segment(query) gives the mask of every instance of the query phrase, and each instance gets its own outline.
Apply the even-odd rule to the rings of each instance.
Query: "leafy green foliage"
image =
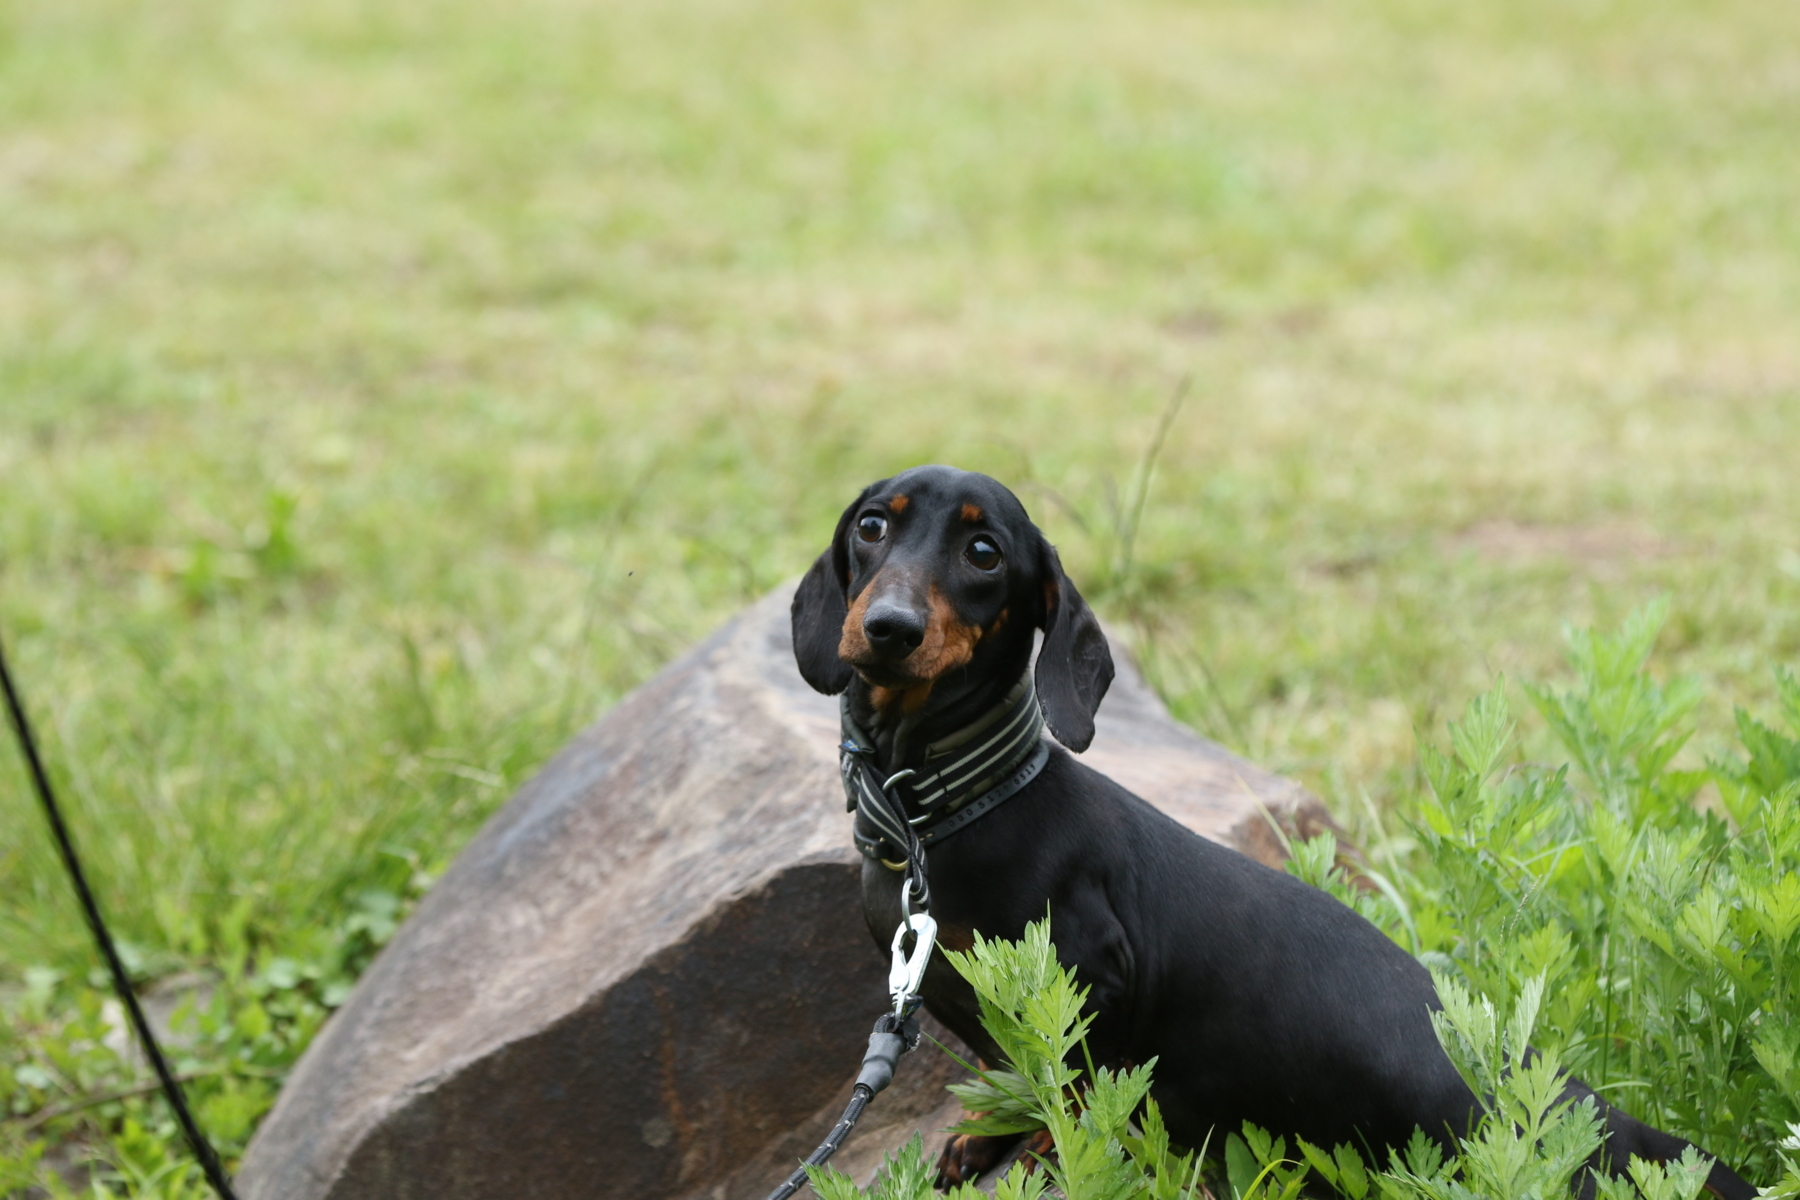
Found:
[[[1231,1193],[1238,1200],[1291,1200],[1300,1193],[1307,1180],[1306,1162],[1285,1157],[1286,1138],[1272,1135],[1253,1124],[1246,1123],[1240,1136],[1234,1133],[1227,1136],[1223,1157],[1226,1177]]]
[[[1539,1045],[1634,1115],[1704,1145],[1754,1179],[1775,1173],[1774,1147],[1786,1123],[1800,1115],[1800,1041],[1796,969],[1800,962],[1800,760],[1794,740],[1739,713],[1748,761],[1725,760],[1702,772],[1671,769],[1699,694],[1691,682],[1658,686],[1643,668],[1665,612],[1659,604],[1638,612],[1615,633],[1570,633],[1575,687],[1526,689],[1574,763],[1574,771],[1508,764],[1512,725],[1501,687],[1473,702],[1451,730],[1451,752],[1421,749],[1431,787],[1411,823],[1423,854],[1406,884],[1426,934],[1425,957],[1499,1003],[1521,1002],[1532,979],[1546,979]],[[1716,787],[1725,818],[1692,803],[1708,782]],[[1794,680],[1779,676],[1786,717],[1797,733]]]
[[[1765,1200],[1796,1200],[1800,1195],[1800,1122],[1789,1124],[1788,1135],[1778,1144],[1778,1153],[1783,1172],[1779,1180],[1764,1191]]]
[[[1437,980],[1443,1008],[1433,1019],[1434,1028],[1452,1063],[1475,1094],[1492,1097],[1488,1112],[1448,1159],[1423,1151],[1418,1137],[1382,1180],[1382,1194],[1392,1200],[1471,1200],[1475,1197],[1559,1197],[1569,1194],[1575,1177],[1600,1143],[1601,1124],[1590,1099],[1573,1104],[1562,1099],[1564,1068],[1552,1055],[1528,1053],[1543,995],[1544,979],[1539,975],[1522,987],[1515,1008],[1505,1017],[1490,998],[1475,999],[1456,979]]]
[[[969,953],[946,951],[946,956],[976,991],[983,1024],[1006,1055],[1010,1070],[984,1072],[977,1083],[953,1089],[969,1104],[993,1104],[1005,1117],[991,1124],[979,1119],[958,1128],[967,1132],[998,1132],[1040,1127],[1050,1132],[1055,1153],[1040,1164],[1015,1163],[1002,1178],[995,1193],[1010,1200],[1035,1200],[1048,1184],[1068,1200],[1200,1200],[1198,1156],[1172,1148],[1157,1105],[1148,1093],[1153,1063],[1118,1072],[1073,1065],[1085,1059],[1084,1037],[1092,1019],[1081,1012],[1087,993],[1056,960],[1048,920],[1030,925],[1020,942],[991,941],[978,934]],[[888,1162],[867,1193],[876,1200],[925,1200],[936,1169],[926,1161],[921,1140],[917,1138]],[[862,1194],[849,1178],[828,1168],[813,1172],[814,1182],[824,1200],[849,1200]],[[983,1194],[967,1183],[951,1193],[953,1200],[975,1200]]]

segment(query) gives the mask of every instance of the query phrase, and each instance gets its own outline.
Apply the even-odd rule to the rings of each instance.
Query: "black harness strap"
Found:
[[[945,817],[918,831],[920,844],[928,845],[952,834],[972,823],[1021,790],[1037,776],[1049,759],[1050,748],[1048,743],[1039,739],[1032,748],[1031,754],[1014,772],[977,799],[966,804]]]

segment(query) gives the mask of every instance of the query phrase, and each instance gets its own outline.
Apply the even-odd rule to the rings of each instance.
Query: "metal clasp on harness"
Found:
[[[892,942],[892,959],[888,981],[890,993],[894,997],[896,1014],[902,1012],[909,996],[918,993],[935,941],[938,925],[928,913],[920,912],[911,915],[898,926]],[[909,931],[917,935],[910,958],[902,948],[905,937]]]

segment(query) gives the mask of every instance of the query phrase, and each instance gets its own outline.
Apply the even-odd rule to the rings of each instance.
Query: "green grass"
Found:
[[[1429,5],[1418,0],[827,4],[812,0],[517,1],[0,0],[0,614],[110,911],[152,975],[225,961],[328,960],[365,891],[411,894],[571,732],[752,597],[801,571],[861,484],[921,460],[985,469],[1018,488],[1100,610],[1128,629],[1172,708],[1207,734],[1308,782],[1346,813],[1414,788],[1414,728],[1438,726],[1495,676],[1554,678],[1564,622],[1609,624],[1654,593],[1673,599],[1657,669],[1702,678],[1699,756],[1728,731],[1731,704],[1770,707],[1770,662],[1800,659],[1800,207],[1792,202],[1800,9],[1748,0]],[[17,769],[0,769],[0,982],[16,1015],[27,967],[85,976],[90,951]],[[1133,478],[1184,380],[1139,530],[1127,541]],[[15,1015],[0,1045],[14,1059],[51,1034]]]

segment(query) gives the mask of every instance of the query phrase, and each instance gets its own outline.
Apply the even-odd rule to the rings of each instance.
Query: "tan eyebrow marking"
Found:
[[[970,503],[965,503],[962,507],[961,512],[962,520],[972,523],[981,521],[984,514],[980,506]]]
[[[888,501],[888,506],[892,512],[898,514],[904,512],[909,502],[909,496],[902,494],[897,494]]]

